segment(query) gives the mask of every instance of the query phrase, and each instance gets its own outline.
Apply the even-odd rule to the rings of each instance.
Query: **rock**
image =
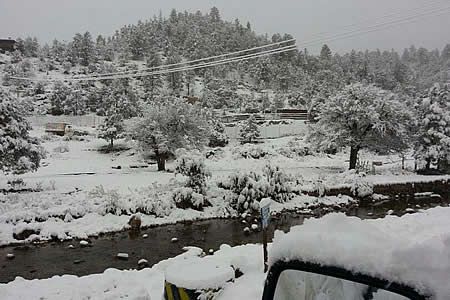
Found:
[[[142,238],[148,238],[148,234],[144,234],[143,233]]]
[[[132,215],[128,223],[129,226],[130,224],[131,230],[138,231],[140,230],[141,224],[141,219],[139,215]]]
[[[387,210],[387,215],[392,215],[394,212],[394,210],[389,210],[388,212]]]
[[[242,220],[241,223],[243,224],[247,224],[247,221],[246,220]]]
[[[115,256],[119,259],[122,260],[128,260],[129,256],[128,253],[119,253]]]
[[[73,264],[74,263],[75,264],[79,264],[85,261],[83,260],[74,260]]]
[[[420,208],[422,207],[418,204],[414,207],[419,208]]]
[[[251,228],[253,231],[257,231],[259,228],[260,227],[256,224],[252,224],[251,227]]]
[[[411,208],[408,208],[404,211],[407,213],[414,213],[415,211],[415,210]]]
[[[209,249],[208,252],[210,255],[214,254],[214,250],[213,249]]]
[[[74,249],[75,248],[74,245],[71,244],[67,247],[70,249]]]
[[[367,215],[369,216],[373,216],[373,212],[368,212]]]
[[[171,239],[171,242],[174,243],[178,242],[178,238],[175,237]]]
[[[242,219],[245,219],[247,217],[247,213],[242,213],[241,216]]]
[[[247,235],[250,234],[250,228],[248,227],[246,227],[243,229],[244,233],[245,234]]]
[[[26,229],[18,233],[13,233],[13,235],[14,239],[19,240],[24,240],[28,238],[32,235],[39,235],[40,231],[35,230],[31,229]]]
[[[81,240],[79,243],[81,247],[88,247],[89,246],[89,242],[85,240]]]
[[[15,258],[15,255],[11,253],[8,253],[6,256],[7,259],[11,260]]]
[[[145,259],[140,259],[138,262],[138,269],[140,270],[144,268],[150,267],[150,266],[147,260]]]

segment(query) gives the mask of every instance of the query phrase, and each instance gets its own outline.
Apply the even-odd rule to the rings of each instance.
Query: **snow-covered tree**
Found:
[[[432,163],[442,170],[449,167],[450,161],[450,87],[435,85],[429,92],[428,97],[421,99],[417,108],[418,112],[417,131],[417,139],[415,145],[415,158],[424,163],[426,169],[430,169]]]
[[[19,174],[36,170],[39,166],[41,160],[44,156],[43,148],[39,144],[38,139],[29,136],[29,131],[31,127],[25,118],[23,109],[17,99],[13,98],[10,93],[0,87],[0,172]]]
[[[124,129],[124,122],[122,114],[118,113],[115,109],[111,109],[107,114],[106,118],[103,124],[100,125],[99,132],[99,137],[108,141],[111,149],[114,147],[114,140],[118,139],[123,137]]]
[[[206,112],[194,105],[189,104],[183,100],[174,97],[166,99],[162,99],[151,104],[144,113],[144,118],[137,125],[134,130],[134,135],[144,150],[151,150],[156,158],[158,165],[158,170],[161,171],[165,170],[165,163],[168,158],[175,153],[175,150],[182,148],[186,149],[203,147],[207,142],[208,131],[207,116]]]
[[[223,147],[227,145],[229,141],[229,137],[227,135],[225,131],[225,126],[221,121],[216,119],[213,119],[209,121],[210,128],[209,139],[208,147]]]
[[[251,115],[244,123],[240,129],[239,135],[239,139],[241,143],[241,144],[252,143],[256,143],[259,141],[260,135],[260,131],[254,115]]]
[[[403,104],[399,102],[395,94],[387,92],[371,85],[353,84],[346,87],[340,92],[326,101],[320,108],[319,121],[310,128],[310,133],[309,138],[310,142],[320,149],[333,142],[339,148],[346,147],[350,147],[350,169],[355,169],[359,150],[363,148],[376,148],[383,144],[388,150],[390,147],[389,142],[394,138],[402,139],[406,131],[407,109]]]

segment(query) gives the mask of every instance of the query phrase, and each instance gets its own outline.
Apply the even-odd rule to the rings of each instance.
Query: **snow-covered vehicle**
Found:
[[[270,252],[269,263],[270,267],[264,287],[263,300],[322,300],[411,299],[450,299],[450,232],[448,228],[448,208],[436,208],[414,216],[393,217],[377,220],[361,220],[357,218],[350,218],[337,214],[333,214],[320,219],[307,220],[304,225],[293,227],[289,233],[277,232]]]

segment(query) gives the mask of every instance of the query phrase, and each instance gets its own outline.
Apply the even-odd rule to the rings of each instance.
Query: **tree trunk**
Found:
[[[358,156],[359,146],[352,146],[350,150],[350,164],[349,169],[351,170],[356,168],[357,158]]]
[[[158,171],[165,171],[165,159],[163,157],[159,156],[157,158]]]
[[[110,144],[110,148],[113,149],[113,140],[111,137]]]
[[[431,159],[429,158],[426,159],[426,164],[425,168],[426,170],[430,170],[431,166]]]

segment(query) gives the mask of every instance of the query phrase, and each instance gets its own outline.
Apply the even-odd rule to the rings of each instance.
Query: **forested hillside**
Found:
[[[204,106],[218,109],[241,110],[251,109],[257,110],[287,107],[302,107],[312,111],[314,106],[343,88],[347,84],[358,82],[374,84],[380,88],[411,96],[418,96],[435,83],[444,83],[450,81],[450,43],[443,50],[430,50],[412,46],[401,53],[394,51],[369,50],[346,53],[335,53],[325,44],[319,55],[310,54],[307,49],[203,69],[169,74],[165,76],[150,76],[132,79],[110,80],[75,84],[64,82],[64,78],[82,74],[99,74],[120,71],[136,70],[227,53],[293,38],[288,34],[276,34],[270,37],[256,33],[250,24],[239,20],[231,21],[223,20],[218,9],[214,7],[206,14],[199,12],[177,12],[174,8],[167,19],[160,16],[122,27],[112,35],[94,37],[88,32],[76,34],[70,42],[54,41],[50,44],[40,44],[36,38],[17,39],[17,52],[2,57],[2,84],[23,96],[32,96],[36,105],[35,113],[79,115],[92,112],[103,116],[112,104],[127,107],[127,117],[138,115],[140,105],[163,95],[192,96],[200,98]],[[11,78],[11,76],[38,78],[61,78],[61,82],[30,82]],[[298,39],[297,44],[301,46],[302,41]]]

